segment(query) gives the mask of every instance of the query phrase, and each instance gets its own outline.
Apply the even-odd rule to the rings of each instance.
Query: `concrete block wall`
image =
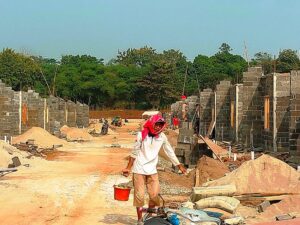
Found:
[[[71,101],[67,101],[66,104],[66,123],[69,127],[73,127],[77,126],[76,121],[77,120],[76,115],[77,108],[76,103],[75,103]]]
[[[200,133],[202,136],[206,136],[210,125],[213,119],[214,102],[214,92],[211,90],[213,89],[204,89],[200,94]]]
[[[291,155],[293,155],[300,156],[300,94],[294,94],[292,99],[290,99],[290,110],[289,137],[289,147]]]
[[[263,117],[263,107],[264,101],[262,75],[262,68],[258,67],[253,67],[248,69],[248,71],[243,73],[243,114],[240,128],[241,138],[240,142],[245,146],[243,147],[249,147],[253,145],[255,147],[261,147],[263,142],[262,134],[264,126]]]
[[[89,110],[89,109],[88,105],[79,103],[80,102],[77,102],[76,107],[76,120],[77,126],[81,128],[83,127],[87,127],[87,126],[89,123],[89,114],[85,112],[88,112]]]
[[[229,81],[221,81],[216,87],[216,123],[215,128],[216,136],[216,140],[223,141],[230,141],[230,92],[231,82]]]
[[[262,112],[262,116],[263,122],[265,119],[264,110],[264,104],[265,98],[269,97],[269,105],[270,109],[269,118],[269,129],[265,129],[264,126],[262,132],[263,136],[263,143],[262,143],[265,150],[272,151],[273,149],[273,112],[274,112],[273,108],[273,104],[274,98],[273,92],[274,84],[273,86],[274,78],[273,74],[269,74],[271,75],[267,75],[262,78],[263,85],[264,87],[262,95],[263,99]]]
[[[293,154],[300,155],[300,71],[293,71],[289,73],[264,75],[261,67],[251,67],[248,71],[243,73],[243,83],[232,86],[229,81],[223,81],[216,87],[216,91],[209,89],[204,89],[200,94],[200,133],[205,136],[214,117],[213,112],[216,106],[216,139],[220,141],[230,141],[238,143],[247,148],[252,147],[260,147],[266,151],[289,151]],[[264,128],[265,116],[265,98],[269,97],[269,128]],[[231,102],[234,102],[234,127],[231,127],[230,120]],[[177,105],[173,105],[173,110],[180,105],[177,101]]]
[[[272,76],[276,76],[276,108],[275,112],[276,116],[276,129],[275,134],[276,146],[276,150],[279,151],[289,151],[289,125],[290,115],[289,110],[290,102],[291,88],[290,90],[291,81],[290,83],[291,78],[290,74],[276,74]]]
[[[17,134],[18,132],[19,122],[19,116],[18,107],[15,103],[17,100],[19,96],[10,88],[12,87],[6,87],[5,84],[0,81],[0,134],[0,138],[4,140],[4,136],[10,137],[13,134]]]
[[[15,92],[9,87],[5,86],[5,84],[0,81],[0,137],[2,140],[4,136],[10,137],[22,133],[35,126],[41,127],[52,133],[54,133],[60,129],[60,127],[66,124],[70,126],[83,126],[87,127],[89,123],[88,119],[89,117],[89,107],[84,104],[71,102],[71,101],[66,102],[63,99],[51,96],[46,99],[40,97],[39,94],[30,89],[28,92]],[[77,115],[77,111],[81,112]]]

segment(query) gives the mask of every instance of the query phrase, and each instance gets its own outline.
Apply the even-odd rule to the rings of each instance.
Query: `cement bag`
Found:
[[[236,192],[236,188],[235,185],[224,185],[222,186],[203,187],[194,187],[193,190],[191,197],[191,201],[194,202],[195,202],[201,199],[214,196],[234,196],[232,195]]]
[[[232,197],[222,196],[213,196],[215,197],[211,197],[203,199],[200,200],[195,203],[197,209],[212,208],[218,208],[228,212],[233,213],[240,203],[240,201]]]

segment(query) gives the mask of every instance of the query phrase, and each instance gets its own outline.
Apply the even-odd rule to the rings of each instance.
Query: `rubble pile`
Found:
[[[70,127],[69,127],[65,125],[60,129],[62,136],[66,138],[66,140],[71,142],[74,141],[88,141],[92,140],[93,137],[89,134],[87,130],[78,128]]]
[[[300,217],[300,202],[300,174],[293,168],[284,162],[268,155],[263,155],[256,159],[244,162],[239,168],[216,180],[207,182],[200,187],[194,187],[191,199],[194,203],[194,207],[207,210],[215,211],[224,210],[230,213],[226,218],[240,218],[248,224],[255,222],[274,221],[279,218],[296,218]],[[252,207],[247,207],[246,200],[256,202]],[[197,170],[201,161],[205,160],[200,158],[197,168]],[[206,173],[200,172],[200,176]],[[212,162],[206,164],[212,164]]]
[[[34,140],[34,144],[43,149],[52,149],[54,145],[58,145],[61,146],[61,145],[65,146],[69,144],[64,140],[62,140],[52,135],[48,132],[42,128],[38,127],[33,127],[21,135],[20,135],[13,138],[13,140],[12,144],[16,144],[25,143],[29,141],[27,140]]]

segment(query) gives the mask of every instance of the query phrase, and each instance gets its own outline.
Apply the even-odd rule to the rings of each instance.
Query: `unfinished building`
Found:
[[[246,150],[257,150],[275,152],[288,152],[293,156],[300,156],[300,71],[294,71],[290,73],[276,73],[264,75],[261,67],[250,67],[248,71],[243,73],[243,83],[233,85],[228,81],[222,81],[217,85],[215,90],[205,89],[200,93],[199,106],[200,127],[199,132],[202,136],[213,136],[215,140],[229,142],[236,145],[241,149]],[[172,110],[173,114],[178,113]],[[176,105],[181,105],[177,101]]]
[[[12,136],[20,134],[26,131],[32,127],[41,127],[53,134],[58,131],[64,125],[75,127],[77,126],[82,127],[87,127],[89,123],[89,108],[87,105],[79,103],[80,102],[75,103],[71,101],[66,101],[58,97],[50,96],[47,98],[41,98],[38,93],[34,92],[33,90],[17,92],[12,90],[12,88],[7,86],[0,81],[0,124],[1,128],[0,133],[0,138],[4,139],[5,135],[8,138]]]

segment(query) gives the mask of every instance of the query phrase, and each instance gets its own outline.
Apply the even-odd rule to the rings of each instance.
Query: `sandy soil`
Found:
[[[18,171],[4,176],[0,178],[0,202],[1,206],[6,206],[0,208],[0,224],[7,225],[26,225],[30,224],[35,225],[48,225],[53,224],[66,225],[121,224],[135,224],[135,210],[132,206],[132,194],[128,202],[120,202],[113,200],[113,184],[129,181],[120,175],[120,171],[124,168],[128,161],[125,160],[136,137],[128,132],[136,129],[138,123],[129,123],[121,128],[116,129],[117,134],[94,138],[92,142],[81,143],[63,148],[63,151],[49,155],[48,160],[37,158],[32,158],[26,161],[30,167],[22,166],[18,167]],[[122,148],[112,148],[108,147],[113,143],[119,143]]]

